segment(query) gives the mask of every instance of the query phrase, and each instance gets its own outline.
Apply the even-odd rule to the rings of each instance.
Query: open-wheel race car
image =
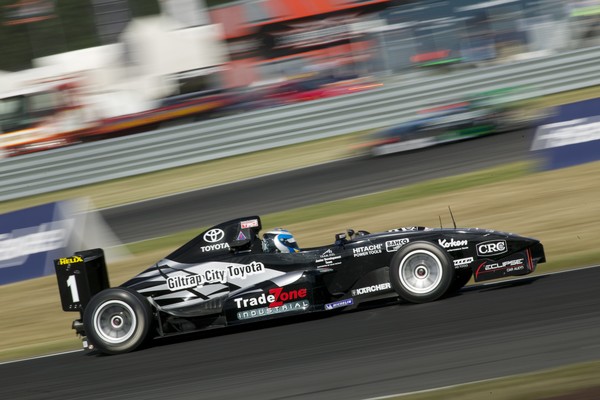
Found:
[[[299,248],[292,235],[284,230],[272,230],[260,237],[261,223],[258,215],[229,221],[210,228],[146,270],[117,287],[110,287],[102,249],[79,251],[71,257],[54,260],[63,310],[80,312],[80,318],[73,322],[73,328],[83,339],[84,347],[111,354],[133,351],[147,339],[307,313],[351,310],[368,301],[392,297],[415,303],[430,302],[457,292],[473,277],[476,282],[531,273],[545,258],[543,246],[538,240],[509,233],[473,228],[441,228],[405,227],[378,233],[351,230],[336,235],[334,244],[305,249]]]

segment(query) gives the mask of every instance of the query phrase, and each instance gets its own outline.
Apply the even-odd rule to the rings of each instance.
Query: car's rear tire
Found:
[[[444,295],[448,290],[454,279],[454,268],[447,254],[442,249],[428,242],[415,242],[401,248],[392,258],[390,266],[390,280],[394,289],[402,299],[415,303],[423,303],[433,301]]]
[[[140,346],[147,338],[152,320],[152,309],[146,298],[131,289],[125,288],[110,288],[100,292],[93,297],[85,309],[83,318],[84,328],[87,338],[94,348],[104,353],[111,354],[116,354],[129,352]]]

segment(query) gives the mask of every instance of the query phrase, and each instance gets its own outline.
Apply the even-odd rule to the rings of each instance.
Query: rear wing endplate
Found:
[[[75,254],[70,257],[61,258],[54,260],[54,264],[57,278],[63,311],[78,311],[82,312],[93,296],[102,290],[110,287],[109,282],[104,253],[102,249],[92,249],[73,253]]]

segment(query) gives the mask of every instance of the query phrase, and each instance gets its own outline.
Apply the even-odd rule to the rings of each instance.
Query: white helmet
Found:
[[[284,229],[278,228],[273,230],[266,232],[263,236],[262,244],[263,252],[268,253],[280,252],[281,253],[294,253],[300,251],[293,235],[288,231]]]

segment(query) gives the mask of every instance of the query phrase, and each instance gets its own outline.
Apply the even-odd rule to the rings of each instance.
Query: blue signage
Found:
[[[0,215],[0,285],[43,276],[53,274],[53,259],[68,256],[68,246],[71,239],[76,220],[68,215],[67,202],[56,202],[16,211]]]
[[[543,164],[541,168],[546,170],[562,168],[589,162],[600,160],[600,98],[560,106],[557,113],[551,118],[547,124],[538,127],[531,150],[541,156]]]

